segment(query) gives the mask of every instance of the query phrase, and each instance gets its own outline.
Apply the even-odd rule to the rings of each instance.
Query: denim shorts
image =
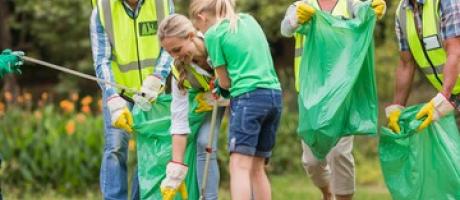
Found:
[[[273,148],[275,144],[276,133],[280,120],[282,109],[282,96],[280,90],[268,89],[257,89],[251,92],[245,93],[237,97],[231,98],[231,113],[228,148],[231,154],[233,152],[246,155],[266,158],[270,157]]]

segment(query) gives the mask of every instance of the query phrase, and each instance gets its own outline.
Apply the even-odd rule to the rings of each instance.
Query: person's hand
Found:
[[[404,109],[404,107],[400,105],[396,104],[394,104],[385,108],[385,113],[388,120],[388,128],[389,128],[394,132],[396,133],[400,133],[401,129],[400,130],[399,120],[401,113],[402,109]]]
[[[9,49],[5,49],[0,55],[0,78],[4,75],[8,73],[21,73],[20,67],[24,64],[22,58],[25,54],[21,51],[13,51]]]
[[[425,118],[422,123],[417,129],[419,132],[429,126],[432,122],[437,120],[442,117],[451,112],[454,110],[454,106],[452,104],[443,94],[439,93],[433,98],[433,99],[424,105],[416,115],[416,119],[421,119]]]
[[[219,83],[219,79],[212,79],[210,82],[210,89],[215,98],[215,99],[219,99],[219,97],[227,98],[231,98],[230,91],[225,89],[221,87],[220,87]]]
[[[185,185],[184,180],[186,176],[188,168],[185,164],[177,162],[171,161],[167,164],[166,171],[166,178],[161,182],[160,189],[164,200],[172,200],[178,191],[181,193],[183,198],[187,197],[187,193]]]
[[[313,7],[306,3],[302,2],[297,2],[296,5],[296,11],[297,23],[300,24],[304,24],[308,22],[315,13],[316,11]]]
[[[195,98],[198,104],[197,109],[196,107],[195,112],[199,112],[197,113],[203,112],[207,112],[212,111],[213,107],[213,101],[215,101],[211,93],[207,92],[202,92],[198,94],[197,94]]]
[[[162,91],[163,87],[163,85],[161,81],[158,77],[152,75],[148,75],[150,76],[147,76],[145,80],[144,80],[140,91],[144,98],[145,98],[150,102],[152,102],[156,100],[156,99]]]
[[[376,14],[378,19],[382,19],[386,12],[386,2],[383,0],[373,0],[371,5],[372,7],[372,8]]]
[[[129,133],[133,132],[132,128],[133,124],[133,119],[131,113],[128,108],[127,105],[126,101],[117,94],[115,94],[108,98],[107,102],[107,106],[109,110],[111,116],[111,120],[112,124],[114,127],[122,129]]]

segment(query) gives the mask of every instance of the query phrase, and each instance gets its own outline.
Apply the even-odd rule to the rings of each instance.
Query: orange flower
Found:
[[[60,106],[62,110],[66,113],[70,113],[74,111],[74,103],[68,100],[64,100],[60,102]]]
[[[1,102],[0,103],[0,117],[4,115],[5,113],[5,104]]]
[[[79,94],[76,92],[71,92],[70,95],[70,100],[74,102],[77,102],[79,98]]]
[[[13,96],[11,92],[7,91],[4,93],[4,97],[7,102],[12,102],[13,98]]]
[[[23,96],[19,96],[17,97],[17,101],[19,104],[23,104],[24,103],[24,99]]]
[[[46,102],[47,101],[49,96],[47,92],[43,92],[41,95],[41,99]]]
[[[103,108],[102,99],[100,99],[97,101],[99,112],[102,112],[103,110]]]
[[[130,151],[134,151],[136,147],[136,145],[135,141],[131,139],[130,141],[129,139],[128,148]]]
[[[73,135],[75,132],[75,122],[73,120],[69,120],[66,125],[65,127],[67,135]]]
[[[81,101],[81,105],[83,106],[87,106],[91,104],[93,100],[91,96],[85,96]]]
[[[80,113],[79,112],[76,116],[76,121],[81,124],[83,124],[85,122],[86,118],[86,116],[84,114]]]
[[[84,105],[81,109],[82,112],[86,114],[90,114],[91,113],[91,109],[90,106],[86,105]]]
[[[42,113],[41,112],[37,110],[37,111],[34,112],[34,115],[37,120],[41,120],[42,118]]]
[[[31,93],[25,92],[24,95],[24,100],[27,102],[31,102],[32,101],[32,97]]]

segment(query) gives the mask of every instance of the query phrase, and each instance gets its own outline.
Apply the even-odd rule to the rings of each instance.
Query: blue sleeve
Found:
[[[444,40],[450,38],[452,38],[460,36],[460,1],[456,0],[442,0],[440,8],[441,12],[441,28],[442,36]]]
[[[96,7],[92,13],[90,21],[90,31],[91,43],[94,65],[96,76],[100,79],[106,80],[110,82],[114,82],[113,73],[111,67],[112,58],[111,47],[106,33],[100,21],[98,13]],[[102,83],[98,83],[103,93],[107,97],[111,96],[116,94],[116,89],[109,85]]]

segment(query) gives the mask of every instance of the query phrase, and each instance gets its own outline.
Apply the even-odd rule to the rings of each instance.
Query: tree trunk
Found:
[[[0,49],[1,51],[6,48],[12,48],[12,43],[11,32],[8,24],[7,23],[8,19],[10,16],[10,7],[7,2],[6,0],[0,0],[0,38],[2,38],[0,41]],[[5,92],[7,91],[12,93],[14,98],[12,99],[16,99],[15,97],[19,95],[19,93],[20,89],[16,79],[15,75],[11,74],[7,74],[3,79],[3,86],[2,91]]]

